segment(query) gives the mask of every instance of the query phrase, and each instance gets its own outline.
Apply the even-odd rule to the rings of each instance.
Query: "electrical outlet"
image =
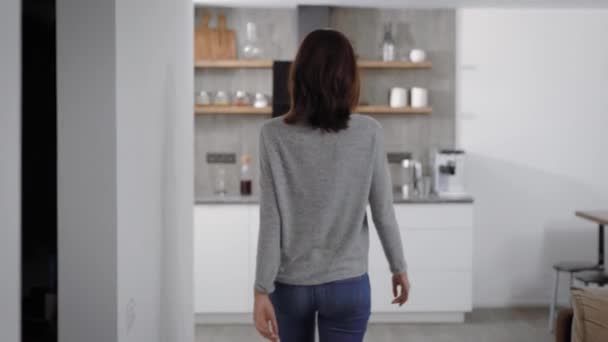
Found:
[[[136,302],[134,298],[131,298],[128,303],[126,309],[126,327],[127,335],[132,330],[135,324],[136,318]]]
[[[206,160],[208,164],[236,164],[236,154],[234,153],[214,153],[210,152],[206,154]]]

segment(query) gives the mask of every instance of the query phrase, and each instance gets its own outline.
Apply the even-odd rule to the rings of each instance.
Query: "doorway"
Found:
[[[22,143],[21,186],[22,195],[21,206],[22,237],[21,244],[21,293],[22,307],[21,318],[22,342],[57,341],[57,143],[56,48],[55,25],[55,0],[22,0],[22,125],[21,129]]]

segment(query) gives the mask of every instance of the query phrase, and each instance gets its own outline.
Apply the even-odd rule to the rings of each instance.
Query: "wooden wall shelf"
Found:
[[[221,106],[208,105],[204,106],[195,106],[195,114],[241,114],[264,115],[268,115],[272,114],[272,108],[270,107],[257,108],[249,106]],[[359,106],[355,108],[354,112],[365,114],[428,114],[432,112],[432,108],[428,107],[416,108],[409,107],[395,108],[383,105],[373,105],[371,106]]]
[[[257,108],[250,106],[224,106],[207,105],[203,106],[195,106],[195,114],[258,114],[272,114],[272,107],[267,107]]]
[[[229,59],[225,60],[200,60],[195,62],[195,68],[204,69],[230,69],[247,68],[268,69],[272,68],[273,60],[257,60],[235,59]],[[425,62],[415,63],[407,61],[394,61],[388,62],[376,60],[361,60],[357,62],[361,69],[429,69],[433,66],[431,62]]]
[[[257,60],[235,59],[228,59],[226,60],[203,60],[195,61],[195,68],[205,68],[226,69],[249,68],[272,68],[273,60]]]
[[[405,107],[395,108],[385,105],[369,105],[367,106],[359,106],[355,108],[355,112],[367,114],[428,114],[432,112],[432,107],[423,107],[419,108]]]
[[[423,62],[415,63],[407,61],[392,61],[368,60],[359,60],[358,63],[359,68],[364,69],[429,69],[432,67],[432,63],[427,61]]]

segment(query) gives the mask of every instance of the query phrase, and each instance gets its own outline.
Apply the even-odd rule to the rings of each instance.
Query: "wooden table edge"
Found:
[[[575,215],[578,217],[603,225],[608,225],[608,211],[575,211]]]

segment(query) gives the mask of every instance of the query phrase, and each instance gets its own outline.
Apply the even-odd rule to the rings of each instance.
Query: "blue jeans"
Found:
[[[281,342],[315,342],[315,319],[317,315],[320,342],[358,342],[363,341],[370,313],[371,303],[370,284],[368,274],[359,277],[336,281],[319,285],[305,286],[291,285],[276,283],[276,288],[270,297],[277,316],[279,335]]]

